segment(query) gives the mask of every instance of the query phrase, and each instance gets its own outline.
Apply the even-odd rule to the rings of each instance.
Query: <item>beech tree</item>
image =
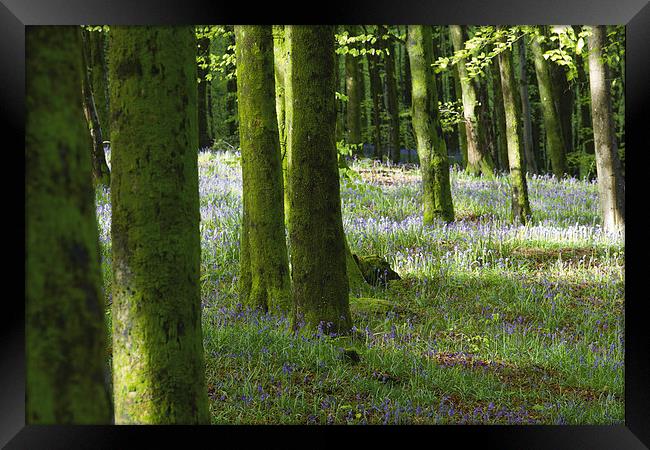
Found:
[[[287,248],[285,238],[282,166],[276,112],[276,98],[275,93],[273,39],[272,26],[235,26],[237,67],[237,85],[243,189],[243,212],[240,254],[240,297],[243,303],[266,310],[277,309],[286,313],[290,311],[290,285]]]
[[[469,79],[467,71],[465,66],[465,62],[461,60],[457,64],[457,68],[461,87],[464,119],[464,123],[467,139],[467,171],[475,175],[481,174],[489,177],[493,176],[494,162],[487,148],[485,132],[482,128],[483,124],[479,117],[477,109],[478,97],[477,90],[474,81]],[[454,49],[457,52],[463,49],[466,33],[463,26],[455,25],[450,25],[450,34]]]
[[[498,56],[498,63],[501,81],[507,143],[507,154],[508,158],[512,193],[512,213],[513,221],[525,224],[529,221],[531,214],[525,172],[523,156],[523,140],[521,116],[517,88],[515,78],[511,48],[506,47]]]
[[[26,201],[26,334],[26,420],[28,424],[111,424],[113,414],[107,358],[106,336],[98,235],[91,170],[91,155],[88,149],[88,131],[84,121],[81,86],[83,73],[79,27],[65,26],[29,26],[25,30],[26,60],[26,121],[25,125]]]
[[[454,220],[454,214],[449,177],[449,164],[446,146],[443,138],[439,116],[436,85],[432,67],[433,55],[433,49],[431,43],[431,28],[423,25],[409,25],[408,29],[407,46],[410,62],[412,86],[412,121],[417,143],[417,148],[422,176],[424,215],[424,224],[433,224],[435,219],[440,219],[449,222]]]
[[[343,230],[335,138],[336,107],[335,102],[335,79],[334,30],[333,26],[286,26],[286,31],[291,62],[287,80],[291,101],[286,108],[291,109],[292,119],[288,137],[290,142],[289,165],[289,235],[291,250],[293,310],[292,318],[295,328],[303,319],[307,326],[315,327],[322,323],[328,331],[348,332],[352,326],[348,295],[349,287],[346,269],[346,244]]]
[[[148,27],[118,27],[111,27],[109,48],[110,70],[110,99],[113,110],[111,129],[112,137],[111,224],[113,286],[113,376],[116,424],[200,424],[209,422],[201,323],[199,274],[200,268],[199,202],[197,156],[198,145],[196,44],[194,28],[186,26]]]
[[[606,34],[605,26],[591,26],[591,35],[588,39],[589,53],[589,74],[591,97],[591,105],[598,184],[600,203],[604,229],[610,232],[624,234],[625,214],[625,192],[612,115],[610,84],[607,65],[603,62],[603,51]]]
[[[534,56],[535,68],[539,90],[541,110],[543,114],[544,126],[546,134],[547,149],[550,157],[552,172],[559,178],[563,177],[567,172],[567,168],[566,153],[560,120],[559,110],[556,105],[555,93],[553,89],[550,69],[544,55],[544,51],[542,47],[541,41],[545,39],[546,34],[542,27],[537,27],[536,34],[531,35],[531,48]]]

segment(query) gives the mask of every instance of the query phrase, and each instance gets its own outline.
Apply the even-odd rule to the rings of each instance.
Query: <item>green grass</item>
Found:
[[[237,292],[239,223],[241,211],[241,176],[236,153],[203,153],[199,156],[201,200],[203,333],[212,420],[214,424],[315,423],[422,424],[455,423],[616,424],[624,423],[624,242],[601,231],[596,184],[573,179],[558,181],[549,177],[528,178],[534,222],[526,227],[509,225],[508,179],[501,176],[490,182],[452,170],[451,179],[457,223],[422,226],[419,175],[415,168],[393,167],[362,161],[351,165],[362,177],[341,180],[344,227],[353,253],[383,255],[403,278],[384,288],[366,287],[350,296],[356,332],[352,338],[290,331],[288,318],[242,309]],[[98,201],[105,279],[110,292],[109,223],[108,192],[99,192]],[[346,358],[342,349],[355,349],[361,357],[359,363]]]

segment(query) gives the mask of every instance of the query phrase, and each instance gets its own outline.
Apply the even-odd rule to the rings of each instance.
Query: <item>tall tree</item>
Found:
[[[372,105],[372,140],[374,147],[374,156],[379,159],[383,159],[383,152],[381,140],[381,115],[382,93],[382,86],[380,74],[381,68],[381,60],[378,54],[367,52],[366,56],[368,67],[370,86],[370,93]],[[370,31],[364,28],[364,33],[368,35]]]
[[[26,354],[26,420],[28,424],[110,424],[113,416],[106,348],[106,337],[98,236],[87,131],[83,117],[81,87],[82,80],[81,43],[78,27],[47,27],[33,26],[26,28],[26,122],[25,127],[26,199]]]
[[[353,55],[350,51],[345,54],[345,69],[346,91],[348,99],[347,106],[347,140],[350,145],[358,146],[362,143],[361,132],[361,105],[362,97],[361,82],[362,74],[360,68],[360,57]],[[351,26],[348,31],[353,37],[357,32],[357,26]],[[355,152],[359,152],[359,148],[355,147]]]
[[[442,134],[438,106],[436,85],[432,65],[434,59],[433,54],[431,30],[429,26],[418,25],[408,26],[407,48],[409,55],[412,80],[412,107],[413,127],[416,137],[418,154],[421,168],[423,188],[424,224],[433,224],[436,218],[449,222],[454,220],[454,214],[449,177],[449,164],[446,146]]]
[[[193,26],[170,27],[111,27],[110,46],[110,99],[114,110],[112,126],[112,161],[113,175],[111,180],[113,288],[113,375],[116,424],[200,424],[209,422],[201,324],[200,285],[200,245],[199,222],[196,38]]]
[[[347,332],[352,326],[348,296],[349,286],[346,271],[346,245],[342,222],[341,203],[335,139],[335,80],[334,31],[332,26],[286,26],[291,60],[288,81],[291,92],[290,108],[294,110],[289,134],[290,146],[289,178],[290,192],[289,226],[294,304],[293,319],[294,327],[303,319],[309,327],[316,327],[322,322],[330,331]]]
[[[240,254],[240,297],[243,303],[266,310],[276,309],[289,314],[291,302],[288,259],[284,223],[283,179],[276,107],[274,80],[274,44],[271,26],[235,26],[237,69],[237,84],[243,188],[243,212]]]
[[[535,68],[540,96],[540,102],[546,134],[547,149],[550,157],[552,170],[555,175],[559,178],[564,176],[567,172],[566,150],[560,122],[560,116],[552,85],[552,81],[548,64],[544,56],[544,50],[540,41],[546,40],[546,34],[543,27],[536,27],[536,33],[531,36],[531,46],[534,57]]]
[[[493,176],[494,163],[486,144],[485,130],[483,130],[483,124],[479,117],[477,109],[478,98],[477,89],[473,80],[469,79],[465,63],[461,60],[457,64],[462,95],[463,110],[467,140],[467,152],[468,156],[467,167],[468,172],[476,175],[480,173],[486,176]],[[450,25],[450,34],[455,52],[461,51],[464,47],[466,34],[463,26],[457,25]]]
[[[283,178],[283,186],[284,196],[283,198],[285,221],[288,220],[288,208],[289,204],[288,185],[288,148],[287,141],[288,127],[287,104],[286,81],[289,61],[288,46],[285,35],[285,29],[284,25],[274,25],[272,29],[273,35],[274,70],[275,88],[275,97],[276,113]]]
[[[102,130],[97,111],[93,93],[93,88],[90,75],[91,71],[91,67],[89,64],[90,44],[90,40],[88,31],[82,28],[82,50],[81,55],[83,63],[82,91],[83,95],[83,107],[91,139],[92,169],[93,177],[95,184],[106,185],[110,184],[110,172],[105,157],[104,151]]]
[[[467,133],[465,125],[464,116],[462,121],[461,119],[457,124],[458,139],[459,143],[461,158],[462,159],[461,163],[463,169],[467,169],[468,160],[468,156]],[[457,102],[458,100],[462,103],[462,93],[459,72],[458,70],[452,68],[452,72],[454,80],[454,91],[456,96]]]
[[[518,82],[520,94],[522,116],[523,120],[523,135],[524,157],[526,171],[530,172],[534,174],[539,173],[537,166],[537,162],[535,157],[533,144],[530,103],[528,89],[528,82],[525,45],[523,38],[518,40],[517,44],[519,61],[519,75]]]
[[[90,50],[89,52],[90,80],[98,116],[101,126],[103,139],[110,140],[110,123],[109,116],[110,108],[108,90],[108,66],[106,56],[107,31],[103,30],[93,30],[88,33]]]
[[[382,25],[378,29],[378,37],[382,43],[382,48],[385,52],[384,59],[385,66],[386,104],[386,108],[389,118],[389,126],[388,145],[387,152],[388,156],[393,163],[398,163],[400,159],[400,133],[397,83],[395,75],[395,47],[393,43],[392,38],[388,33],[387,27]]]
[[[226,109],[228,116],[228,130],[229,136],[234,142],[238,142],[238,127],[237,120],[238,116],[237,109],[237,96],[236,92],[237,84],[235,74],[227,79],[226,88]],[[226,42],[228,47],[234,48],[235,44],[234,27],[233,25],[225,25],[226,33]]]
[[[592,115],[599,193],[604,229],[610,232],[624,234],[625,214],[625,190],[620,161],[618,153],[611,102],[611,91],[608,68],[603,59],[603,49],[605,45],[606,31],[604,26],[591,26],[591,35],[588,39],[589,55],[589,74],[592,109]]]
[[[525,224],[529,221],[531,214],[526,181],[523,154],[523,139],[520,110],[511,48],[507,48],[498,55],[498,63],[501,81],[503,103],[504,107],[508,157],[512,192],[512,213],[513,221]]]
[[[496,142],[496,163],[500,171],[508,171],[509,165],[506,133],[506,126],[502,86],[499,64],[491,65],[491,78],[493,83],[494,101],[493,99],[495,121],[496,135],[495,144]]]
[[[209,82],[207,78],[208,68],[208,64],[201,64],[198,68],[198,134],[199,138],[198,149],[210,148],[211,143],[210,136],[210,132],[208,124],[208,110],[209,106],[208,101]],[[199,56],[203,55],[208,59],[210,44],[210,37],[204,36],[197,41],[197,53]]]

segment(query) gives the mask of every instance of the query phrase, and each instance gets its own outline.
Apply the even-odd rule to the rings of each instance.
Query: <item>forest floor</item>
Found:
[[[624,418],[624,249],[622,240],[605,234],[599,224],[597,185],[583,180],[528,177],[534,223],[525,227],[508,224],[510,201],[508,178],[501,176],[489,181],[452,170],[451,179],[456,223],[422,226],[419,173],[415,167],[383,165],[366,160],[350,164],[356,176],[341,178],[344,228],[352,251],[362,255],[377,254],[386,258],[401,277],[384,288],[368,286],[351,294],[351,309],[358,336],[355,340],[304,331],[292,334],[287,317],[247,310],[240,305],[237,292],[241,203],[241,172],[237,153],[199,153],[201,209],[203,331],[210,405],[213,424],[597,424],[623,424]],[[110,294],[110,203],[108,190],[98,190],[97,205],[106,292]],[[354,347],[361,356],[359,363],[344,358],[342,348]]]

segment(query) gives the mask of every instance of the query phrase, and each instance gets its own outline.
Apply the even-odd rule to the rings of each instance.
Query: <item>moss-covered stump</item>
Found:
[[[385,259],[377,255],[360,256],[355,254],[352,254],[366,282],[374,286],[386,286],[390,280],[397,280],[401,279],[398,273],[393,270]]]

